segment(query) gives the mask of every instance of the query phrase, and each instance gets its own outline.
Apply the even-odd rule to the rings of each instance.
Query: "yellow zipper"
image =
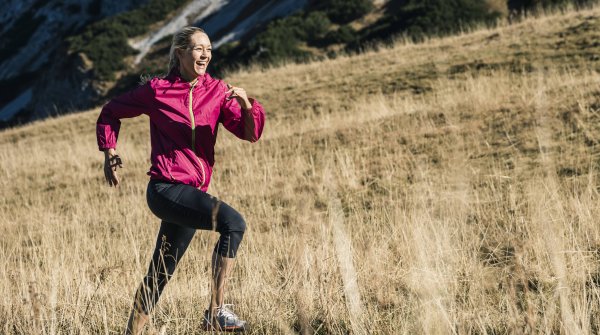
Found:
[[[199,158],[196,153],[195,138],[195,120],[193,110],[193,106],[192,99],[193,95],[192,93],[195,86],[198,82],[198,78],[195,81],[191,83],[191,86],[189,92],[189,111],[191,124],[192,134],[192,142],[191,142],[194,155],[198,161],[200,165],[202,172],[202,180],[201,184],[199,188],[200,188],[204,185],[205,179],[205,173],[204,166]]]

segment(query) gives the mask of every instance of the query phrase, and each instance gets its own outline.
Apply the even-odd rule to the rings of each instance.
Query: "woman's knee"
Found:
[[[232,225],[230,229],[231,232],[235,232],[241,235],[243,235],[246,229],[246,222],[242,215],[236,211],[235,212],[235,216],[234,214],[231,221]]]
[[[246,222],[242,215],[238,211],[228,206],[225,210],[224,217],[224,226],[221,232],[224,233],[230,233],[234,232],[243,235],[246,229]]]

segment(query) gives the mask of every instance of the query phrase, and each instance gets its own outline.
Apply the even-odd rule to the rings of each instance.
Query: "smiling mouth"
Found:
[[[205,61],[199,61],[195,63],[199,66],[206,66],[207,64],[207,62]]]

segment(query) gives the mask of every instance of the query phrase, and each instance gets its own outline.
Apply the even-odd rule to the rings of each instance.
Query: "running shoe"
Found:
[[[207,309],[204,314],[204,318],[202,326],[204,330],[209,331],[241,332],[245,331],[246,325],[246,321],[240,320],[240,318],[231,310],[232,304],[225,304],[218,308],[215,315],[211,318]]]

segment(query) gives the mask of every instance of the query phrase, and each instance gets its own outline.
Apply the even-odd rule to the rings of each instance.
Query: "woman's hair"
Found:
[[[139,85],[143,85],[155,77],[161,77],[163,78],[169,74],[174,68],[179,67],[179,60],[176,54],[175,49],[185,49],[190,47],[190,40],[192,35],[197,32],[206,33],[203,29],[196,27],[188,26],[183,28],[173,35],[172,43],[170,48],[169,59],[169,63],[168,68],[166,74],[141,74],[140,77]]]
[[[203,29],[196,27],[188,26],[183,28],[174,34],[171,45],[170,49],[169,58],[168,72],[179,66],[179,60],[176,54],[175,49],[187,49],[190,45],[190,40],[192,35],[198,32],[206,34],[206,33]]]

